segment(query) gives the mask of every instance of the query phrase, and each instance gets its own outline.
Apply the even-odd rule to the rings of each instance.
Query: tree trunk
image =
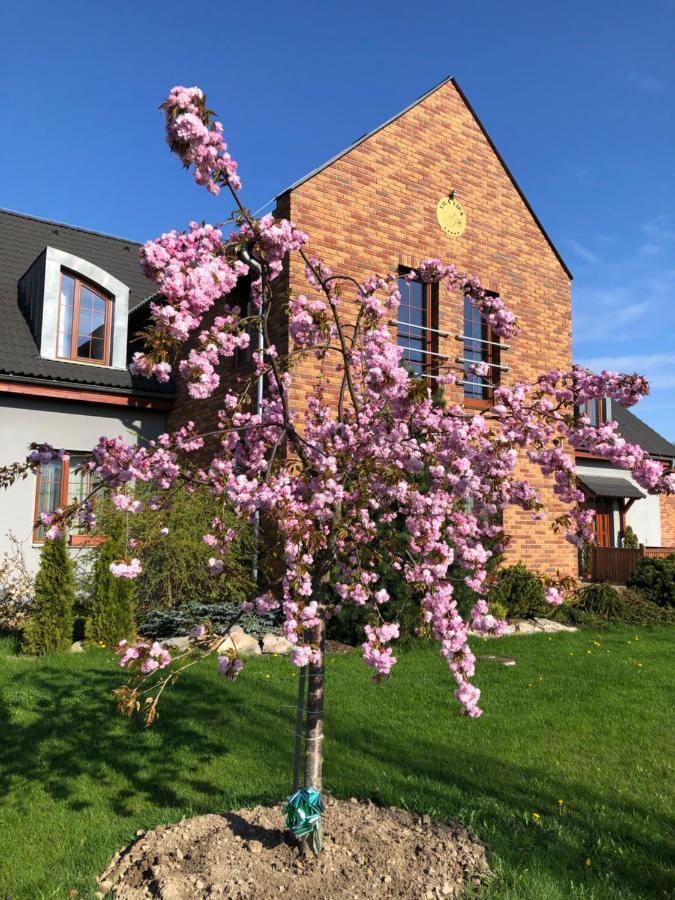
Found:
[[[320,624],[311,629],[309,636],[309,643],[318,644],[321,651],[321,661],[319,665],[310,664],[308,670],[309,686],[307,704],[307,724],[305,754],[305,787],[322,790],[323,744],[323,707],[325,672],[324,661],[325,639],[325,624],[322,618]]]

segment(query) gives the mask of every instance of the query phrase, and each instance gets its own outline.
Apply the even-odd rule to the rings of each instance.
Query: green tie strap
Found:
[[[298,838],[304,838],[318,829],[323,808],[320,792],[312,788],[298,790],[288,798],[283,808],[285,819],[285,826]]]

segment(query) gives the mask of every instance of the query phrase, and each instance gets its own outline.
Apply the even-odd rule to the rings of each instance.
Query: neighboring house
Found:
[[[276,199],[276,215],[290,218],[310,235],[309,251],[322,257],[334,272],[362,279],[374,272],[400,271],[401,275],[424,258],[435,257],[455,264],[458,270],[478,276],[485,287],[501,294],[520,319],[523,332],[508,344],[499,340],[459,292],[402,281],[403,299],[396,322],[392,322],[408,363],[433,381],[439,362],[487,361],[495,382],[530,380],[544,368],[569,368],[572,362],[570,272],[456,81],[449,78],[397,115],[282,192]],[[550,573],[576,574],[577,566],[575,548],[551,530],[551,520],[565,511],[551,491],[551,483],[536,467],[524,461],[519,472],[541,490],[549,515],[548,522],[534,521],[527,514],[510,509],[505,516],[505,529],[512,536],[507,558]],[[174,426],[196,417],[205,432],[214,428],[215,403],[192,404],[182,385],[169,423]],[[486,380],[471,375],[459,388],[447,392],[449,399],[463,402],[468,409],[480,411],[489,407],[492,392]],[[296,367],[291,402],[297,411],[304,406],[308,382],[316,376],[319,363],[309,355]],[[311,293],[300,258],[295,257],[277,281],[280,298],[291,292]],[[287,324],[281,312],[269,326],[282,355],[289,346]],[[229,369],[245,366],[250,364],[241,355]]]
[[[632,479],[628,472],[616,468],[588,453],[578,452],[576,456],[576,468],[579,485],[586,495],[588,506],[596,511],[595,522],[596,544],[601,547],[622,548],[627,525],[633,530],[640,544],[650,548],[675,547],[675,496],[650,495]],[[617,421],[619,433],[626,441],[638,445],[666,469],[675,468],[675,446],[643,422],[630,411],[609,400],[592,403],[585,411],[593,424],[611,421]]]
[[[131,354],[130,341],[147,319],[148,309],[142,302],[153,293],[153,285],[142,274],[138,260],[138,243],[8,211],[0,211],[0,466],[25,458],[30,441],[46,442],[69,451],[70,460],[52,462],[0,494],[0,554],[7,549],[10,530],[23,543],[29,565],[35,568],[43,538],[42,528],[33,527],[39,514],[86,495],[90,487],[88,479],[74,472],[78,461],[94,446],[100,436],[150,439],[161,433],[174,394],[153,381],[131,377],[127,365]],[[68,541],[75,549],[88,539],[71,528]]]

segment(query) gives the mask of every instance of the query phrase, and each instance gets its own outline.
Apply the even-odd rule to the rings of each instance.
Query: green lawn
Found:
[[[445,664],[428,647],[402,653],[390,684],[374,687],[358,656],[328,658],[325,788],[338,797],[356,796],[462,821],[488,842],[496,878],[487,891],[489,897],[537,900],[552,898],[667,897],[673,888],[668,827],[673,798],[670,651],[675,628],[632,630],[615,627],[607,631],[512,638],[480,646],[515,656],[516,668],[481,663],[476,681],[484,691],[485,716],[476,720],[458,717]],[[56,655],[39,660],[12,657],[8,643],[0,657],[0,896],[19,898],[66,897],[71,889],[93,897],[95,879],[115,850],[130,840],[136,830],[191,815],[281,799],[289,790],[296,671],[281,659],[253,660],[236,685],[224,684],[208,661],[171,691],[152,730],[116,716],[110,694],[121,674],[106,651]]]

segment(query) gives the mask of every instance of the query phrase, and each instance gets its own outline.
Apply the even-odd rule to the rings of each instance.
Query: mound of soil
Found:
[[[99,881],[100,897],[108,893],[117,900],[217,898],[221,900],[267,900],[271,898],[324,900],[380,898],[414,898],[418,900],[460,897],[469,885],[478,885],[489,873],[484,845],[459,825],[436,822],[396,808],[385,809],[356,801],[336,801],[327,797],[323,823],[323,849],[320,857],[301,857],[297,843],[282,829],[280,808],[259,807],[218,815],[204,815],[154,829],[140,836],[129,848],[117,853]]]

